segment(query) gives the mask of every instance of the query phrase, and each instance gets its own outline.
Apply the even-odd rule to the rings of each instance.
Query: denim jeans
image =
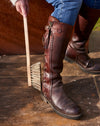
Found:
[[[100,0],[83,0],[86,5],[91,8],[100,9]]]
[[[95,8],[100,9],[100,0],[45,0],[49,3],[52,4],[53,8],[54,6],[54,10],[52,14],[50,15],[56,18],[61,22],[72,25],[74,25],[75,22],[78,14],[83,2],[88,6],[91,7]]]

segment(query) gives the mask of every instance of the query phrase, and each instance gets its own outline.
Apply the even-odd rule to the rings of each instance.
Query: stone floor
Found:
[[[93,75],[86,73],[81,70],[80,70],[79,66],[74,63],[70,63],[66,61],[64,61],[64,68],[62,73],[64,85],[64,87],[66,94],[76,101],[77,104],[81,106],[83,113],[83,117],[79,120],[72,120],[64,118],[58,115],[51,109],[50,105],[41,100],[40,94],[41,93],[32,87],[28,87],[27,84],[26,63],[25,65],[26,60],[24,55],[16,55],[14,56],[4,56],[0,57],[0,126],[100,126],[100,111],[97,105],[97,104],[99,100],[93,78]],[[43,62],[43,55],[32,55],[31,58],[31,63],[33,64],[39,61],[41,61],[42,64]],[[93,52],[89,55],[93,58],[94,58],[100,62],[99,55],[100,57],[100,52]],[[96,75],[96,80],[99,85],[100,83],[100,75]]]
[[[71,62],[64,61],[64,68],[62,74],[61,72],[63,79],[64,87],[66,94],[74,100],[77,104],[81,106],[83,113],[83,117],[79,120],[72,120],[64,118],[56,114],[51,108],[49,104],[47,104],[43,101],[42,100],[40,96],[40,92],[32,87],[28,87],[27,81],[26,64],[26,60],[25,55],[23,55],[7,56],[5,55],[0,57],[0,126],[100,126],[100,110],[97,104],[99,101],[99,99],[94,81],[94,76],[90,74],[83,72],[79,67],[79,66],[74,63],[69,63]],[[99,43],[100,37],[97,31],[91,35],[90,41],[91,39],[92,43],[89,44],[90,50],[90,56],[99,62],[100,62],[100,41]],[[31,58],[31,64],[33,64],[39,61],[43,64],[43,55],[32,55]],[[100,87],[100,75],[96,75],[95,77],[98,87],[99,89]],[[93,46],[96,45],[98,46]]]

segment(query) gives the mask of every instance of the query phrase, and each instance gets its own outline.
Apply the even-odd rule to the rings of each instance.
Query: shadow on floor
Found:
[[[73,99],[82,109],[83,113],[83,117],[80,119],[84,120],[88,120],[94,118],[98,116],[100,116],[100,110],[97,106],[98,100],[99,102],[99,97],[98,97],[96,88],[94,83],[93,78],[88,78],[86,79],[86,78],[84,79],[73,81],[70,83],[64,84],[64,89],[67,95]],[[100,76],[98,76],[97,78],[96,76],[97,83],[100,84],[100,80]],[[100,87],[100,86],[99,84],[99,89]]]

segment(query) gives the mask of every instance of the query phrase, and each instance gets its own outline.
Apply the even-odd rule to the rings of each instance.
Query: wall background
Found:
[[[13,7],[9,0],[1,0],[0,7],[0,55],[6,55],[25,54],[25,47],[24,36],[23,23],[23,19],[21,15],[15,10],[15,7]],[[49,16],[53,10],[52,6],[45,2],[45,0],[30,0],[29,4],[30,8],[30,10],[28,16],[29,35],[30,41],[30,48],[31,54],[39,54],[43,53],[42,38],[43,33],[45,32],[44,28],[47,22]],[[94,50],[94,45],[97,47],[96,45],[97,45],[99,41],[100,39],[99,32],[100,34],[100,18],[98,22],[95,26],[94,29],[95,32],[91,35],[90,42],[90,50]],[[95,44],[96,42],[97,44]]]
[[[23,20],[21,15],[16,12],[15,7],[13,7],[9,0],[1,0],[0,7],[0,55],[8,54],[25,54],[24,36],[23,27]],[[44,1],[46,0],[30,0],[29,5],[30,3],[30,11],[28,16],[29,34],[30,42],[30,46],[31,54],[38,54],[43,53],[42,40],[42,36],[44,32],[44,28],[47,22],[48,17],[53,10],[53,8]]]

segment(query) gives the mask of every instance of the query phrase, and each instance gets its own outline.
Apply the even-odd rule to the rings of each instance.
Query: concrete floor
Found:
[[[4,56],[0,57],[0,126],[100,126],[100,110],[97,104],[99,100],[94,82],[93,77],[92,75],[84,72],[79,68],[79,66],[74,63],[70,63],[66,61],[64,61],[64,68],[62,73],[61,73],[63,77],[64,87],[66,94],[76,101],[77,104],[81,106],[83,113],[83,117],[79,120],[72,120],[64,118],[58,115],[51,109],[50,105],[46,104],[45,102],[41,100],[40,94],[41,93],[32,87],[28,87],[27,84],[26,70],[26,66],[25,62],[26,62],[25,56],[21,55],[17,55],[15,56]],[[39,61],[41,61],[42,64],[43,62],[43,55],[32,55],[31,58],[31,63],[33,64]],[[100,50],[92,52],[89,55],[93,58],[99,62],[100,62]],[[100,88],[100,75],[96,75],[96,80],[98,84],[99,88]]]

